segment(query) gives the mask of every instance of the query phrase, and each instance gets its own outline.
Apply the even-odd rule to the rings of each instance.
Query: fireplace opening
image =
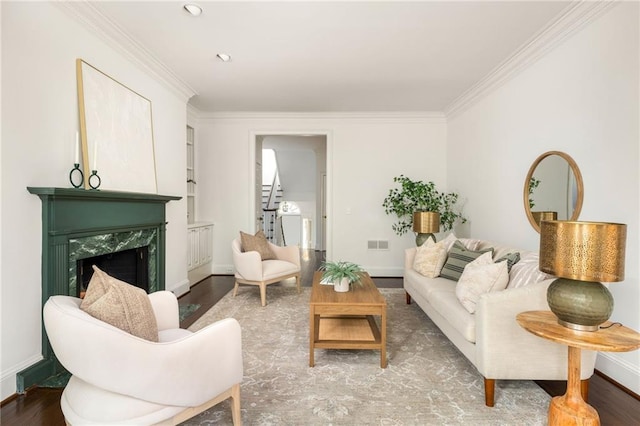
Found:
[[[148,293],[149,291],[149,276],[148,269],[149,246],[140,247],[77,260],[77,282],[81,284],[76,287],[78,292],[77,297],[83,297],[93,273],[92,264],[96,266],[113,277],[143,289]]]

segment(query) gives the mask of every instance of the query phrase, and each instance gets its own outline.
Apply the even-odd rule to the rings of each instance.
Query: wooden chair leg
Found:
[[[406,304],[411,304],[411,297],[409,293],[407,292],[405,292],[406,298]]]
[[[236,384],[232,387],[231,394],[232,416],[234,426],[241,426],[242,424],[240,402],[240,384]]]
[[[495,398],[495,379],[492,379],[484,378],[485,396],[485,405],[489,407],[493,407],[494,406]]]
[[[259,284],[260,290],[261,304],[263,307],[266,306],[266,285],[263,281]]]
[[[296,274],[296,282],[298,293],[302,292],[301,291],[301,278],[299,273],[297,276]]]
[[[234,289],[233,292],[232,296],[235,297],[237,294],[237,290],[238,292],[239,285],[238,281],[235,281]]]

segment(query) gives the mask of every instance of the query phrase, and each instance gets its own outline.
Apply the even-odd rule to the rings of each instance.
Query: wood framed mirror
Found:
[[[558,151],[550,151],[542,154],[534,161],[529,170],[524,183],[523,198],[525,211],[529,221],[534,229],[540,233],[540,220],[577,220],[581,211],[583,200],[583,182],[581,174],[576,162],[568,154]]]

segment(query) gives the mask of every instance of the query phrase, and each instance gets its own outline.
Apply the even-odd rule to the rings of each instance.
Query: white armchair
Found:
[[[227,318],[210,325],[194,333],[179,327],[178,303],[174,294],[168,291],[160,291],[149,295],[159,330],[159,342],[153,342],[134,336],[95,318],[80,309],[81,299],[68,296],[52,296],[45,304],[43,311],[44,324],[55,355],[72,376],[62,395],[61,406],[67,424],[74,425],[88,424],[123,425],[178,424],[228,398],[232,399],[233,425],[241,425],[240,404],[240,383],[243,377],[243,368],[240,326],[235,319]]]
[[[235,270],[235,283],[233,295],[235,297],[240,284],[256,285],[260,287],[261,305],[266,307],[266,286],[273,283],[279,282],[288,278],[295,277],[298,292],[300,292],[300,252],[298,246],[287,246],[283,247],[268,243],[276,259],[266,260],[262,261],[259,253],[255,251],[242,252],[241,247],[241,240],[238,238],[232,241],[232,247],[233,259]]]

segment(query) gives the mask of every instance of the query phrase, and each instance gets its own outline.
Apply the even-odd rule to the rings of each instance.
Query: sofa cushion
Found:
[[[255,235],[251,235],[240,231],[241,243],[242,252],[255,251],[260,254],[261,260],[265,260],[276,259],[275,255],[271,249],[265,235],[262,230],[258,230]]]
[[[94,265],[94,272],[90,281],[84,298],[79,308],[98,319],[135,336],[154,342],[158,342],[158,328],[156,318],[149,298],[144,290],[112,277]]]
[[[438,276],[447,258],[447,250],[444,242],[435,243],[432,239],[427,239],[422,245],[416,248],[416,252],[414,260],[413,267],[416,271],[422,275],[430,278],[434,278]]]
[[[467,249],[462,242],[456,241],[449,252],[446,262],[441,271],[440,276],[454,281],[458,281],[466,265],[474,260],[486,252],[490,252],[493,253],[493,248],[488,248],[476,251]]]
[[[474,313],[476,309],[476,304],[482,294],[494,291],[503,290],[507,286],[509,279],[506,262],[493,263],[491,253],[487,252],[468,264],[465,268],[456,286],[456,295],[460,302],[468,312]]]
[[[449,280],[441,280],[448,282],[450,286],[440,286],[429,294],[428,301],[435,310],[448,321],[451,326],[465,338],[469,342],[475,343],[476,339],[476,320],[475,315],[470,314],[461,304],[455,294],[455,284]]]

